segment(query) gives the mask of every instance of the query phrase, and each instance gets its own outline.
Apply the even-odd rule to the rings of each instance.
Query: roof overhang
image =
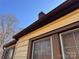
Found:
[[[10,41],[10,42],[5,44],[3,47],[4,48],[11,46],[15,44],[16,44],[17,41],[15,40],[14,40]]]
[[[53,21],[58,19],[58,18],[62,17],[67,14],[79,8],[79,0],[68,0],[66,1],[53,10],[51,11],[47,14],[38,20],[36,21],[32,24],[20,32],[18,33],[14,36],[12,37],[16,39],[17,39],[35,30]]]

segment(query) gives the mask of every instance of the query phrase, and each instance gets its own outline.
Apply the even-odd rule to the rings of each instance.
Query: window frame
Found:
[[[41,39],[49,37],[50,42],[51,46],[50,45],[51,49],[51,59],[55,59],[53,57],[53,46],[52,42],[53,44],[52,37],[53,36],[48,36],[46,37],[41,38],[39,39],[35,39],[38,40],[43,40]],[[32,51],[31,58],[29,59],[33,59],[33,54],[34,50],[34,43],[32,42],[36,40],[32,40],[31,44],[33,44],[33,45],[30,46],[32,46],[31,53]]]
[[[32,40],[40,39],[41,38],[54,35],[55,34],[57,34],[58,38],[57,41],[58,39],[57,45],[58,43],[58,47],[54,48],[57,49],[61,52],[57,53],[59,54],[59,58],[56,57],[58,56],[55,56],[56,58],[53,59],[60,59],[64,58],[61,56],[63,56],[61,46],[60,39],[60,35],[59,34],[66,31],[74,29],[79,28],[79,21],[76,22],[72,23],[67,25],[54,30],[48,32],[35,37],[29,39],[28,50],[27,55],[27,59],[31,59],[31,55],[32,51],[31,52],[32,46],[31,47],[32,43]],[[55,44],[55,43],[54,42],[54,44]],[[54,53],[53,52],[53,54],[54,54]],[[56,53],[55,52],[55,54],[56,54]]]
[[[6,55],[6,51],[7,52],[11,49],[13,49],[13,51],[11,59],[13,59],[14,52],[15,50],[15,46],[11,46],[13,47],[5,47],[4,50],[3,55],[1,59],[5,59],[8,55]]]
[[[61,50],[62,54],[62,58],[65,59],[66,59],[65,56],[64,50],[64,46],[62,36],[64,34],[74,32],[79,30],[79,28],[77,28],[63,32],[59,34],[60,38]]]

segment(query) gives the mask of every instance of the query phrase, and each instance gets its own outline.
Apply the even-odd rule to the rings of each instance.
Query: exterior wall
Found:
[[[13,59],[26,59],[27,55],[27,51],[26,53],[28,46],[28,40],[26,40],[20,43],[17,43],[16,46],[15,50],[14,57]]]
[[[15,52],[14,59],[26,59],[27,55],[28,44],[29,40],[30,39],[34,37],[38,36],[45,33],[56,29],[70,24],[75,22],[79,21],[79,9],[75,10],[74,12],[70,13],[67,15],[62,17],[57,20],[46,25],[28,34],[18,39],[20,40],[17,42]],[[47,20],[46,19],[46,21],[47,21]]]

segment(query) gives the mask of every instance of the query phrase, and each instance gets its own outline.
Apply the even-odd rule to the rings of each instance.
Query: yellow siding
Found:
[[[16,45],[15,54],[14,59],[26,59],[27,53],[27,51],[29,39],[34,37],[45,33],[56,29],[67,25],[77,21],[79,21],[79,9],[77,9],[77,10],[63,17],[59,18],[59,19],[44,26],[26,35],[20,38],[19,39],[19,40]],[[47,21],[47,20],[46,19],[46,21]],[[21,50],[22,50],[22,51],[21,52]]]
[[[24,41],[20,43],[18,43],[17,42],[16,47],[13,59],[26,59],[27,55],[27,51],[26,53],[28,46],[28,40]]]
[[[23,46],[28,45],[28,40],[26,40],[20,43],[16,44],[17,46],[17,48]]]

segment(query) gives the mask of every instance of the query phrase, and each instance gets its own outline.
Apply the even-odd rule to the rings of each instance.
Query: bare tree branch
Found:
[[[12,37],[15,32],[17,27],[18,21],[15,16],[11,15],[1,15],[0,18],[0,34],[1,32],[0,36],[0,40],[1,42],[0,43],[3,44],[7,39],[8,38]],[[9,39],[7,40],[12,40],[10,39]]]

